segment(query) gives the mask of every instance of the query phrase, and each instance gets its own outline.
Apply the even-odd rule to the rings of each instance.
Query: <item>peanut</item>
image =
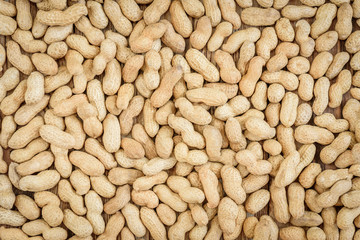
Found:
[[[105,240],[103,239],[108,239],[115,240],[120,232],[123,228],[125,223],[125,220],[123,216],[120,212],[116,212],[115,214],[111,216],[109,220],[107,225],[106,225],[104,233],[99,236],[98,239]]]
[[[51,26],[57,25],[62,26],[74,23],[78,20],[84,15],[88,13],[86,6],[84,4],[78,3],[79,4],[75,4],[63,11],[57,10],[53,10],[47,11],[39,10],[36,17],[39,22],[46,25]]]
[[[115,213],[122,208],[129,202],[130,198],[130,190],[129,185],[124,185],[126,186],[119,187],[116,191],[116,193],[114,197],[109,200],[105,205],[104,203],[104,210],[107,214],[111,214]]]
[[[220,67],[220,77],[227,83],[234,84],[232,83],[237,83],[241,80],[241,75],[237,68],[236,69],[234,61],[231,59],[231,55],[229,53],[219,50],[217,50],[214,56],[215,60]]]
[[[323,33],[327,31],[330,27],[332,20],[335,18],[337,10],[336,5],[331,3],[328,3],[321,6],[316,13],[315,20],[311,28],[311,36],[316,39],[317,38]]]
[[[278,37],[276,31],[275,33],[275,29],[271,27],[268,27],[264,29],[259,40],[256,44],[257,49],[256,50],[257,54],[267,60],[270,58],[270,51],[274,49],[277,45],[278,41]]]
[[[244,75],[248,68],[248,64],[250,60],[254,57],[255,53],[255,45],[253,42],[249,41],[245,41],[242,45],[240,49],[240,54],[239,59],[237,65],[237,67],[242,75]]]
[[[282,101],[280,113],[280,120],[282,124],[286,127],[290,127],[295,123],[297,112],[296,113],[296,108],[298,104],[298,96],[295,94],[289,92],[287,93],[286,93]]]
[[[60,178],[60,174],[55,170],[46,170],[41,172],[36,175],[29,175],[24,177],[20,179],[19,184],[20,189],[24,190],[25,191],[37,192],[47,190],[52,188],[59,182]]]
[[[251,27],[253,28],[251,28],[246,29],[237,31],[230,35],[229,39],[227,41],[222,47],[223,50],[232,54],[238,50],[245,41],[248,41],[255,42],[260,38],[261,32],[256,28]]]
[[[243,10],[241,14],[241,20],[246,24],[252,26],[264,26],[273,25],[280,17],[280,13],[275,9],[271,8],[265,9],[254,7],[250,7]]]
[[[181,2],[179,1],[175,1],[171,3],[169,13],[170,11],[172,26],[173,24],[174,28],[182,37],[187,38],[190,36],[193,29],[192,25],[189,18],[188,18],[184,9]]]
[[[98,235],[103,233],[105,229],[105,224],[104,220],[101,215],[103,211],[103,204],[101,199],[99,195],[94,191],[89,191],[85,196],[85,204],[88,210],[86,216],[88,220],[91,224],[93,228],[93,232]]]
[[[25,51],[30,53],[41,52],[45,52],[46,50],[46,43],[40,40],[34,40],[33,36],[32,36],[31,32],[22,30],[21,29],[17,29],[12,36],[13,40],[17,42]]]
[[[325,77],[323,77],[319,79],[318,80],[315,84],[314,89],[314,95],[315,99],[312,108],[313,108],[313,112],[317,115],[321,115],[324,111],[328,104],[329,98],[328,93],[330,85],[329,79]]]
[[[131,50],[135,53],[143,53],[148,51],[152,48],[155,41],[163,36],[166,30],[166,25],[160,22],[156,23],[146,26],[136,39],[135,38],[132,42],[130,39],[130,46]]]
[[[254,230],[254,238],[255,240],[267,238],[272,239],[276,239],[277,236],[279,231],[277,226],[274,221],[270,216],[266,215],[265,215],[261,217],[260,218],[259,224],[257,224]]]
[[[11,183],[9,179],[6,175],[0,175],[1,185],[1,192],[3,196],[3,197],[0,202],[0,206],[6,209],[11,209],[13,206],[15,202],[15,195],[12,190],[11,185]]]
[[[69,181],[65,180],[61,180],[59,183],[59,196],[62,201],[67,202],[69,203],[72,210],[77,214],[82,215],[86,213],[87,209],[85,208],[82,196],[78,195],[73,189]]]
[[[182,239],[185,238],[185,234],[189,231],[194,227],[195,223],[191,216],[191,212],[190,211],[186,211],[182,213],[181,213],[178,218],[176,223],[169,228],[169,232],[168,233],[169,239],[175,239],[178,237]]]
[[[97,27],[101,27],[100,28],[106,24],[107,26],[107,20],[106,16],[105,18],[99,16],[99,20],[93,21],[95,20],[91,17],[94,15],[89,15],[90,19],[90,20],[86,17],[84,16],[79,19],[75,24],[76,28],[80,31],[84,33],[86,37],[91,44],[98,45],[103,41],[105,37],[103,32],[98,29]],[[86,4],[89,6],[94,4],[94,1],[90,1]],[[90,7],[88,12],[92,12],[92,8]]]
[[[154,92],[150,99],[153,106],[158,108],[166,104],[167,101],[171,98],[171,94],[172,90],[175,86],[182,76],[183,72],[182,68],[179,66],[175,67],[174,67],[166,73],[161,82],[160,85]]]
[[[222,22],[216,27],[215,31],[210,38],[208,42],[207,47],[209,50],[210,51],[215,51],[220,48],[225,38],[229,36],[232,32],[232,27],[231,23],[227,22]]]
[[[351,186],[351,181],[349,180],[341,180],[337,182],[330,188],[330,190],[324,192],[317,196],[316,201],[319,206],[320,207],[324,208],[334,206],[339,199],[339,197],[343,195],[345,193],[350,190]]]
[[[44,151],[35,156],[31,159],[30,160],[20,164],[20,165],[16,167],[16,171],[21,175],[24,176],[32,174],[36,172],[39,172],[48,168],[53,164],[54,158],[52,154],[48,151]]]
[[[215,82],[219,81],[219,73],[218,71],[212,63],[207,60],[207,59],[202,53],[195,49],[189,49],[186,53],[185,55],[186,59],[191,67],[196,71],[201,74],[204,78],[206,80],[210,82]]]
[[[71,173],[69,180],[70,180],[72,186],[74,187],[76,194],[81,195],[83,195],[87,193],[90,189],[90,181],[89,177],[85,174],[79,169],[77,169]],[[73,192],[72,190],[71,192]]]
[[[166,239],[166,231],[164,226],[160,220],[159,217],[154,210],[151,209],[146,207],[142,207],[140,210],[140,217],[145,226],[149,231],[152,237],[153,238],[157,240],[158,239]]]
[[[174,0],[100,0],[72,3],[50,0],[22,0],[13,4],[0,0],[0,34],[8,36],[0,47],[0,70],[5,70],[0,80],[0,109],[3,114],[0,136],[0,170],[1,174],[0,224],[22,229],[0,227],[0,239],[67,239],[69,230],[76,235],[68,239],[92,239],[93,233],[100,239],[131,239],[147,237],[147,229],[153,239],[238,239],[244,227],[245,236],[255,239],[350,239],[359,237],[358,199],[360,168],[359,76],[359,32],[351,22],[359,17],[359,1],[339,0],[301,0],[299,4],[283,0],[222,0]],[[270,216],[246,217],[247,213],[256,214],[271,211],[274,221]],[[344,49],[335,48],[338,40],[344,41]],[[316,164],[317,151],[321,162]]]
[[[270,199],[270,195],[269,191],[265,190],[266,189],[262,189],[250,194],[245,203],[245,207],[247,212],[254,214],[258,212],[263,208],[266,206]]]
[[[208,106],[220,106],[225,104],[228,98],[226,94],[222,91],[216,88],[209,88],[203,87],[205,88],[200,88],[189,90],[186,93],[186,97],[192,102],[199,103],[203,103],[207,105]],[[215,98],[211,96],[216,96],[216,98]]]
[[[96,158],[84,152],[78,151],[74,151],[70,153],[69,158],[70,162],[74,165],[78,167],[86,174],[90,176],[99,176],[103,174],[104,172],[104,167],[100,161]],[[92,163],[90,165],[84,164],[84,159],[87,159],[85,160]]]
[[[149,25],[150,24],[158,22],[161,16],[169,9],[171,2],[172,1],[166,0],[155,0],[157,1],[153,1],[145,10],[143,14],[143,16],[145,23]]]
[[[6,16],[8,16],[12,17],[16,15],[16,9],[15,5],[8,2],[3,1],[1,3],[0,2],[2,9],[0,13]]]
[[[232,23],[234,29],[239,29],[241,25],[241,20],[239,15],[236,11],[236,5],[234,0],[229,0],[225,1],[221,1],[220,0],[219,5],[223,19]]]
[[[205,14],[210,18],[212,27],[216,27],[221,21],[221,12],[219,7],[216,1],[212,0],[205,0],[203,3],[205,10]]]
[[[7,57],[8,61],[20,71],[25,74],[28,75],[33,71],[34,67],[32,62],[28,56],[22,54],[20,48],[20,47],[16,42],[12,41],[8,41],[6,45],[7,55]]]
[[[79,237],[86,237],[91,235],[93,231],[93,229],[90,223],[86,218],[79,216],[74,213],[69,209],[65,209],[64,212],[64,225]]]

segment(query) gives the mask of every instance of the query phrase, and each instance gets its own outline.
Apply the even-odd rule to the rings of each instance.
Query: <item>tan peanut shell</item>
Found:
[[[97,0],[70,2],[63,0],[30,0],[0,1],[0,35],[4,36],[0,48],[0,108],[1,114],[0,145],[0,238],[6,240],[97,239],[104,240],[152,238],[156,240],[175,239],[236,239],[246,237],[253,240],[271,239],[359,239],[360,232],[360,122],[360,0],[301,0],[297,2],[286,0]]]

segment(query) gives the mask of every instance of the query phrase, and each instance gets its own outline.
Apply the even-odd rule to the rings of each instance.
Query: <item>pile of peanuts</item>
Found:
[[[0,152],[0,240],[90,240],[143,239],[151,237],[156,240],[205,240],[249,238],[256,240],[291,240],[360,239],[360,183],[360,29],[360,0],[301,0],[296,5],[288,0],[70,0],[0,0],[0,36],[6,36],[6,44],[0,44],[0,109],[1,113]],[[332,55],[339,42],[345,46]]]

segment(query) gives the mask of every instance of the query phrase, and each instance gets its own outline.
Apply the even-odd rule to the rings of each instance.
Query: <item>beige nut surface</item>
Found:
[[[0,1],[0,239],[46,239],[153,239],[157,240],[204,239],[262,239],[358,239],[360,235],[360,142],[360,0],[172,0],[98,0],[69,2],[65,0],[28,0]]]

